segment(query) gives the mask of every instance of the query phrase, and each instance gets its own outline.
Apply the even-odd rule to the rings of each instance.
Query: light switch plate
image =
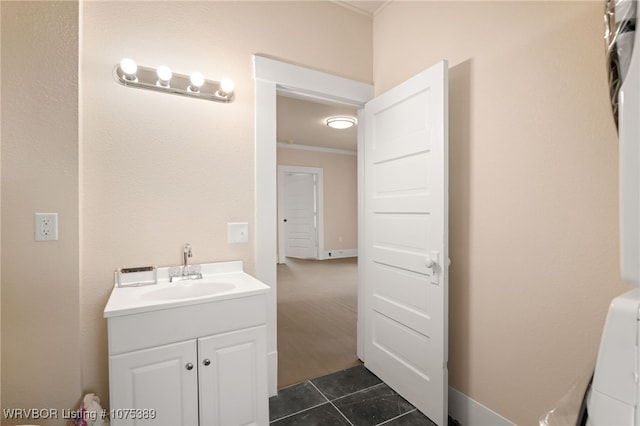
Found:
[[[228,223],[228,243],[247,243],[249,239],[249,232],[248,223]]]

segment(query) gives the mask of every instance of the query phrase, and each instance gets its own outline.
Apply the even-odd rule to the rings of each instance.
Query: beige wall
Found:
[[[1,6],[2,118],[1,132],[2,146],[2,200],[2,331],[2,408],[17,408],[74,409],[81,396],[79,314],[78,155],[78,4],[74,2],[3,2]],[[59,241],[34,242],[34,212],[59,212]],[[42,425],[56,422],[38,421]],[[2,424],[12,424],[3,418]]]
[[[344,249],[348,250],[357,248],[357,156],[289,149],[277,148],[277,159],[278,165],[290,165],[295,166],[318,167],[323,169],[324,221],[324,251]]]
[[[254,267],[254,96],[251,54],[260,53],[365,82],[371,82],[372,60],[371,19],[327,2],[155,2],[151,8],[148,2],[88,2],[83,6],[82,117],[83,240],[81,326],[83,389],[97,391],[105,398],[107,391],[106,324],[101,314],[112,286],[112,273],[116,267],[152,264],[167,265],[180,263],[181,246],[190,241],[196,262],[243,259],[250,273]],[[198,68],[207,78],[218,79],[229,76],[236,81],[236,102],[227,105],[126,88],[114,83],[111,70],[124,55],[133,58],[141,65],[156,66],[163,62],[182,74]],[[226,223],[246,220],[250,225],[250,244],[226,244]]]
[[[450,282],[450,385],[518,424],[531,425],[562,396],[576,377],[589,374],[597,349],[607,307],[612,297],[628,289],[621,281],[618,267],[617,166],[616,134],[608,104],[602,34],[602,2],[434,2],[393,2],[374,18],[374,80],[378,94],[443,58],[450,60],[450,254],[452,260]]]

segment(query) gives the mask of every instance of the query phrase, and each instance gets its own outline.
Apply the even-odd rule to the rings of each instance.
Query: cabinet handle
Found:
[[[203,365],[205,366],[209,366],[211,363],[212,362],[208,359],[204,359],[206,360],[203,360]]]
[[[188,370],[192,370],[194,367],[195,366],[191,363],[187,363],[185,367]]]

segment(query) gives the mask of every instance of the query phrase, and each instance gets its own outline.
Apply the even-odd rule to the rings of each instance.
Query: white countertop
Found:
[[[104,311],[105,318],[171,308],[267,293],[270,287],[243,271],[243,261],[234,261],[205,264],[201,264],[202,279],[177,281],[173,283],[169,282],[169,268],[157,268],[158,284],[147,285],[135,287],[119,287],[114,285],[113,289]],[[186,295],[191,290],[198,290],[203,289],[203,291],[194,291],[192,295],[182,298],[173,297],[165,298],[159,295],[171,293],[175,287],[177,291],[187,290]],[[205,291],[205,287],[215,289],[211,294]],[[191,288],[176,288],[181,286]],[[203,286],[197,288],[199,284]]]

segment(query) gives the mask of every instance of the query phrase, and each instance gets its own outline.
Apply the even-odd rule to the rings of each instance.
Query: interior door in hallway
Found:
[[[443,61],[365,104],[364,190],[365,194],[363,277],[365,281],[365,365],[401,395],[439,425],[447,425],[448,372],[448,257],[447,62]]]
[[[316,259],[318,254],[317,243],[317,178],[316,174],[308,173],[289,172],[283,174],[284,182],[283,188],[285,192],[284,197],[284,216],[283,223],[285,234],[285,256],[304,259]]]

